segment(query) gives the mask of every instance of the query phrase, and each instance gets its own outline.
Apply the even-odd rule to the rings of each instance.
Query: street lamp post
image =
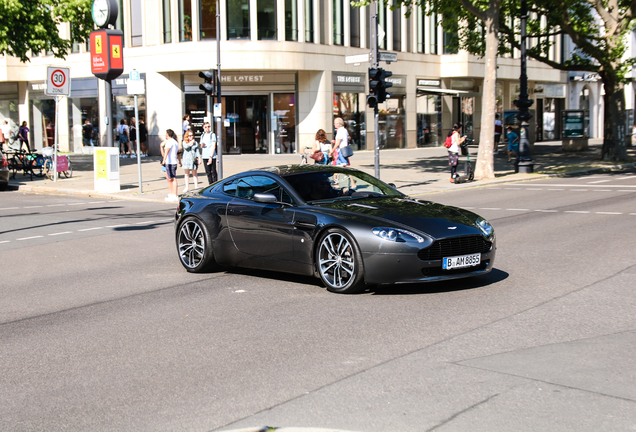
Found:
[[[526,69],[526,34],[527,12],[527,5],[526,0],[521,0],[521,63],[520,86],[520,98],[514,101],[519,110],[517,117],[520,123],[519,149],[517,158],[515,162],[515,172],[524,173],[533,173],[534,163],[530,155],[530,149],[528,127],[532,115],[529,110],[534,101],[528,98],[528,87]]]

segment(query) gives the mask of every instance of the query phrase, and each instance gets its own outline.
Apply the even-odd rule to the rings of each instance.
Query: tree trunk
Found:
[[[625,96],[623,84],[607,73],[601,73],[605,91],[604,100],[604,138],[601,156],[601,160],[612,161],[627,160],[626,141],[626,136],[632,132],[626,130]]]
[[[482,99],[480,140],[477,160],[475,170],[475,177],[478,179],[490,179],[495,178],[494,169],[494,159],[493,155],[494,145],[494,127],[496,104],[497,57],[498,47],[499,13],[500,1],[491,0],[490,5],[486,13],[486,19],[484,23],[486,30],[485,69]]]

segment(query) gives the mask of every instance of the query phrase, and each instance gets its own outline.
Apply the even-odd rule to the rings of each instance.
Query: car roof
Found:
[[[359,173],[363,172],[353,168],[341,167],[330,165],[306,164],[301,165],[283,165],[268,167],[253,170],[250,172],[259,171],[270,172],[282,177],[299,174],[306,173],[326,172],[333,173],[343,173],[352,172]]]

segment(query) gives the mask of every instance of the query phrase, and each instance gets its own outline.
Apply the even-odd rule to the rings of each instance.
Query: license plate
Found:
[[[481,253],[474,253],[476,254],[462,255],[464,256],[447,257],[443,258],[443,269],[448,270],[459,268],[471,267],[480,265],[481,259]]]

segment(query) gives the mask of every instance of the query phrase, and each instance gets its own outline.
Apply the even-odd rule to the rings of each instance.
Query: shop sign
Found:
[[[425,79],[418,79],[417,84],[418,86],[435,87],[441,87],[441,80]]]
[[[391,82],[393,85],[393,87],[403,87],[407,86],[405,84],[406,80],[404,76],[398,76],[400,77],[393,76],[395,77],[387,78],[386,80],[387,82]]]
[[[475,86],[475,80],[471,79],[451,79],[451,89],[469,90],[473,89]]]
[[[263,75],[225,75],[221,74],[221,82],[224,83],[261,83],[265,80]]]
[[[584,115],[583,111],[563,111],[563,138],[579,138],[584,137]]]
[[[584,81],[588,81],[595,82],[600,80],[601,79],[599,74],[597,73],[585,73],[584,76]]]
[[[551,85],[545,85],[545,88],[544,93],[545,97],[558,98],[565,98],[566,92],[566,85],[564,84],[555,84]]]
[[[362,83],[362,79],[364,79],[360,76],[344,75],[335,75],[334,79],[334,83],[341,84],[358,84]]]
[[[96,77],[106,80],[111,80],[121,75],[124,69],[123,58],[123,32],[120,30],[98,30],[90,33],[90,41],[91,51],[90,55],[91,63],[91,71]]]

